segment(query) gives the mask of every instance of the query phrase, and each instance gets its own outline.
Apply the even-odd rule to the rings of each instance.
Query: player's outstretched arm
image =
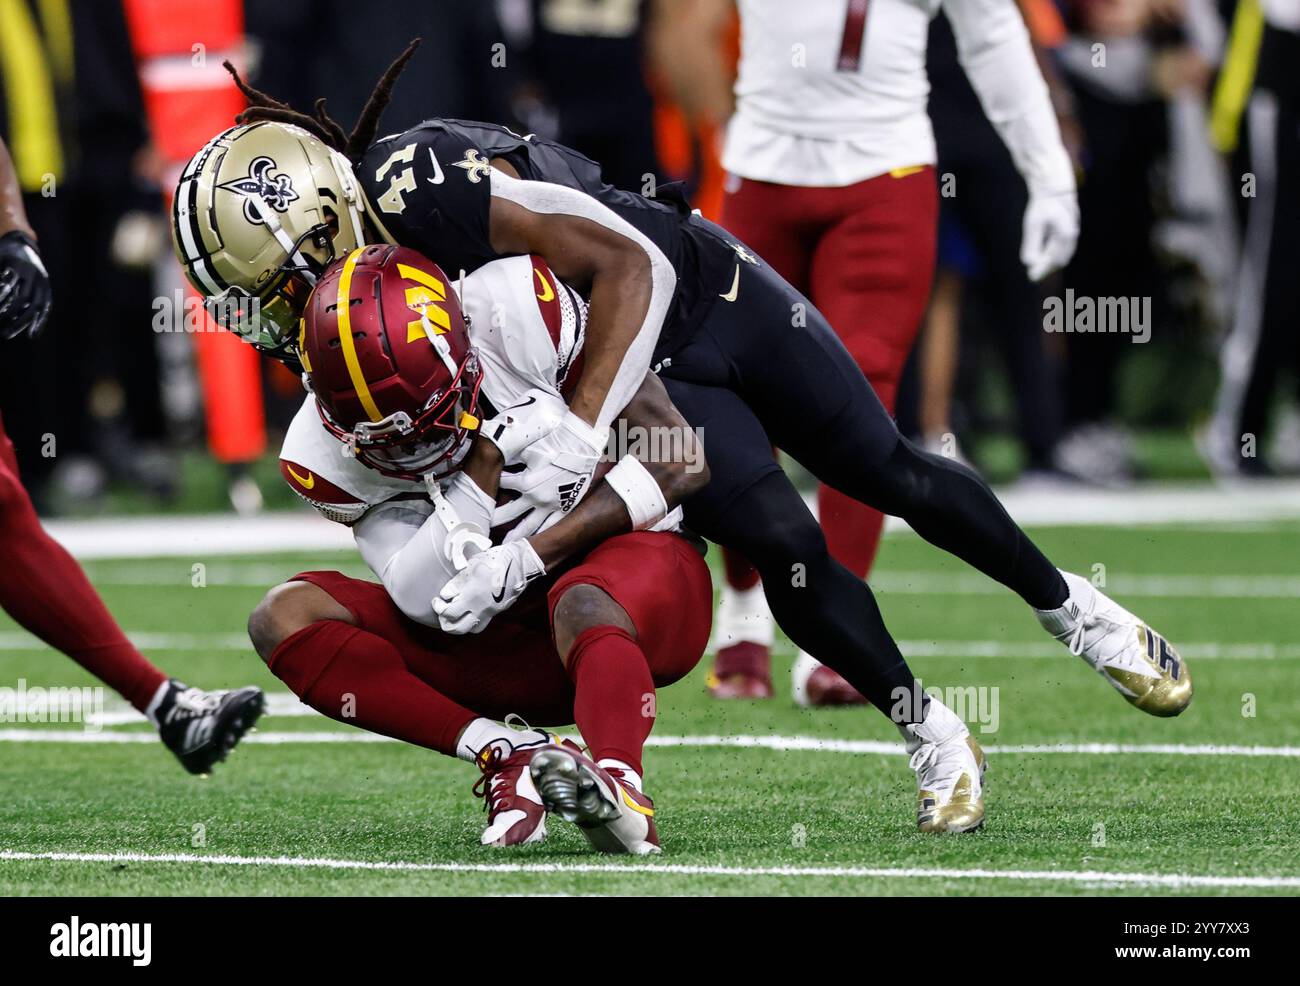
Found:
[[[1073,254],[1080,226],[1073,164],[1063,142],[1054,109],[1021,14],[1014,0],[944,0],[943,8],[952,25],[960,61],[987,116],[1003,140],[1027,186],[1030,197],[1023,223],[1022,261],[1031,280],[1039,280],[1068,263]]]
[[[676,277],[669,260],[649,239],[599,201],[582,192],[552,183],[520,180],[495,167],[491,172],[490,241],[498,254],[540,254],[562,280],[589,293],[590,305],[585,334],[583,376],[569,402],[571,414],[603,438],[609,425],[635,394],[649,364],[673,295]]]

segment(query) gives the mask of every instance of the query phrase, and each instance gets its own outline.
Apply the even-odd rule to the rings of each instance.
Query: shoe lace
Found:
[[[1090,597],[1086,611],[1080,613],[1068,641],[1068,649],[1073,656],[1082,656],[1087,632],[1097,625],[1102,618],[1096,611],[1097,599],[1095,592]]]
[[[176,696],[173,706],[168,717],[169,720],[206,715],[216,711],[224,697],[225,692],[205,692],[199,688],[191,687]]]
[[[484,754],[480,754],[477,761],[481,771],[481,775],[471,788],[473,796],[484,800],[484,810],[495,815],[499,795],[497,782],[501,779],[500,773],[503,757],[501,750],[497,745],[491,745]]]
[[[1097,600],[1095,594],[1087,610],[1079,616],[1074,628],[1071,632],[1068,642],[1068,647],[1071,654],[1075,656],[1082,656],[1085,648],[1085,637],[1089,631],[1102,626],[1107,626],[1112,630],[1125,628],[1126,624],[1116,620],[1105,614],[1097,611]]]
[[[910,768],[915,771],[921,771],[930,767],[938,754],[938,744],[928,743],[922,744],[911,756],[909,762]]]
[[[952,784],[965,766],[961,757],[944,758],[941,744],[926,742],[911,755],[909,766],[918,773],[918,780],[924,787],[941,792]]]
[[[515,713],[508,713],[503,720],[503,724],[509,728],[516,731],[533,731],[544,732],[541,730],[534,730],[523,716]]]

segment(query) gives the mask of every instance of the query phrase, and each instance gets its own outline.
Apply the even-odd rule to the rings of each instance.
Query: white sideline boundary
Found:
[[[49,532],[80,559],[170,556],[203,559],[227,555],[301,551],[310,552],[352,549],[350,531],[307,510],[271,512],[251,517],[223,514],[124,517],[53,520],[47,525]],[[1120,491],[1063,488],[1058,490],[1017,491],[1014,487],[997,491],[1010,514],[1023,526],[1143,526],[1157,524],[1241,523],[1250,525],[1300,520],[1300,480],[1276,480],[1223,488],[1207,483],[1155,483]],[[908,530],[905,523],[889,517],[886,533]]]
[[[1177,888],[1300,888],[1300,876],[1228,876],[1090,871],[1020,870],[838,866],[803,867],[789,866],[756,867],[674,864],[554,863],[426,863],[410,861],[380,861],[281,856],[253,857],[230,855],[39,852],[1,850],[0,862],[46,862],[168,864],[301,868],[360,871],[507,874],[593,875],[620,874],[667,876],[853,878],[968,880],[998,879],[1083,885],[1135,886]]]
[[[1223,744],[1139,744],[1092,742],[1083,743],[983,745],[987,755],[1137,755],[1300,758],[1300,746],[1254,746]],[[850,740],[811,736],[737,735],[652,736],[645,745],[658,748],[706,748],[763,749],[780,752],[801,752],[901,756],[906,752],[901,744],[871,740]],[[109,745],[154,744],[159,741],[153,732],[102,732],[52,728],[0,728],[0,743],[48,743],[78,745]],[[256,732],[245,737],[240,745],[371,744],[400,742],[390,738],[358,730],[346,731],[314,731]]]
[[[1285,599],[1300,598],[1300,577],[1292,575],[1214,575],[1154,574],[1112,575],[1102,590],[1121,599],[1128,597],[1244,599]],[[1010,590],[975,571],[948,572],[895,570],[885,568],[872,574],[868,583],[878,592],[896,595],[975,595],[1006,596]]]
[[[1118,597],[1249,599],[1300,599],[1300,576],[1281,574],[1274,575],[1154,573],[1112,575],[1103,589]],[[869,583],[879,592],[901,595],[984,595],[1009,597],[1009,590],[975,571],[902,570],[886,568],[873,573]],[[269,588],[303,568],[321,564],[360,578],[374,579],[357,558],[330,558],[322,554],[320,558],[302,559],[296,564],[236,561],[204,563],[205,587],[236,587]],[[189,560],[143,562],[135,559],[101,559],[89,565],[90,577],[97,585],[190,588],[193,575]]]
[[[900,648],[906,658],[944,657],[959,658],[1069,659],[1068,651],[1044,638],[1038,642],[986,639],[898,640]],[[246,633],[188,633],[128,631],[126,636],[142,650],[209,651],[238,651],[251,653],[252,648]],[[1188,660],[1300,660],[1300,644],[1277,644],[1269,642],[1218,643],[1176,641],[1177,650]],[[0,651],[40,651],[48,649],[47,645],[24,631],[0,631]]]

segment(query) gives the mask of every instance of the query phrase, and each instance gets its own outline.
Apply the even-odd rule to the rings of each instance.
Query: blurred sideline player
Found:
[[[262,712],[263,692],[252,686],[237,690],[205,692],[168,678],[129,642],[74,559],[44,531],[20,479],[14,447],[0,424],[0,605],[19,624],[112,687],[159,729],[162,741],[191,773],[206,773],[229,753]],[[49,281],[25,212],[8,150],[0,141],[0,337],[36,336],[43,326],[51,305]]]
[[[336,719],[479,764],[489,811],[483,844],[512,845],[544,839],[547,810],[579,824],[596,849],[617,852],[658,852],[653,804],[643,792],[642,750],[655,720],[655,689],[680,679],[698,663],[708,638],[713,592],[701,542],[680,534],[678,500],[708,482],[707,469],[688,470],[685,456],[643,464],[629,454],[594,481],[596,488],[549,530],[488,553],[500,486],[526,489],[534,466],[553,457],[544,438],[568,410],[564,400],[582,372],[586,305],[540,259],[517,255],[485,265],[453,288],[443,271],[412,249],[373,245],[355,250],[325,273],[311,297],[296,351],[312,389],[286,435],[280,469],[292,489],[329,519],[351,527],[360,553],[382,584],[325,572],[304,572],[270,592],[250,620],[250,635],[271,670],[310,706]],[[496,611],[520,600],[508,613],[483,618],[439,599],[439,590],[462,569],[482,569],[503,555],[507,565],[488,574]],[[654,375],[647,375],[619,417],[638,428],[672,427],[689,436]],[[577,723],[591,758],[535,729],[516,730],[493,721],[513,715],[537,725]]]
[[[728,176],[721,222],[817,307],[836,330],[887,410],[892,413],[899,379],[928,302],[934,265],[937,221],[936,148],[927,110],[926,46],[930,21],[940,7],[940,0],[856,0],[795,4],[777,0],[740,0],[741,58],[723,159]],[[1023,221],[1021,260],[1034,281],[1063,266],[1072,254],[1079,226],[1074,174],[1023,20],[1014,0],[943,0],[942,8],[952,23],[963,67],[1030,191]],[[720,647],[710,681],[714,696],[758,699],[772,695],[770,659],[773,625],[757,571],[734,551],[725,551],[727,577],[714,636]],[[878,546],[884,516],[852,497],[821,483],[818,515],[833,557],[865,579]],[[794,668],[794,695],[799,704],[839,704],[864,700],[842,677],[801,650]],[[715,31],[723,22],[728,0],[713,0]],[[959,188],[956,195],[980,195],[979,188]]]

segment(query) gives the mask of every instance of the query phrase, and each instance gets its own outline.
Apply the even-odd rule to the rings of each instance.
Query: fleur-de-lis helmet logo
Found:
[[[217,186],[245,196],[244,215],[250,224],[256,225],[264,223],[254,204],[254,195],[276,211],[282,213],[286,212],[290,204],[298,199],[299,195],[293,188],[290,177],[283,173],[272,174],[277,165],[271,157],[259,156],[251,162],[248,175]]]

